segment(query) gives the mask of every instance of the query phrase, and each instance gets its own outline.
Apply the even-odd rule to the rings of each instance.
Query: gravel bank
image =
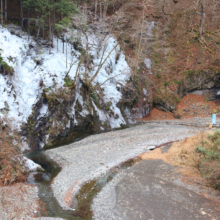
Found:
[[[6,187],[1,187],[0,190],[0,219],[3,220],[7,220],[12,219],[16,220],[27,219],[33,219],[34,215],[38,214],[39,208],[39,204],[38,191],[37,187],[23,184],[17,184],[12,186]]]
[[[16,184],[12,186],[6,187],[0,187],[0,219],[3,220],[55,220],[63,220],[62,218],[46,217],[42,217],[36,218],[33,216],[40,216],[40,203],[38,195],[38,187],[29,185],[21,183],[20,184]]]
[[[133,166],[128,170],[118,175],[109,183],[105,186],[93,201],[92,207],[93,213],[93,220],[147,220],[151,219],[158,220],[193,220],[197,219],[202,220],[219,220],[220,216],[219,203],[211,199],[208,199],[204,196],[188,188],[181,180],[181,176],[174,165],[172,166],[160,160],[143,160]]]
[[[46,154],[52,159],[56,161],[61,165],[62,169],[61,171],[53,181],[52,186],[53,191],[56,198],[60,204],[64,209],[70,209],[74,196],[80,188],[80,186],[84,184],[90,180],[95,179],[108,172],[112,168],[127,160],[139,155],[147,150],[151,146],[156,146],[165,143],[185,138],[199,132],[199,129],[185,126],[173,126],[150,124],[146,124],[137,126],[127,129],[91,136],[80,141],[66,146],[46,151]]]

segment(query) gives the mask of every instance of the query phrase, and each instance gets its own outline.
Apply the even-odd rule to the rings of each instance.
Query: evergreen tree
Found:
[[[57,0],[59,1],[53,0],[23,0],[23,6],[28,13],[28,32],[30,35],[30,23],[31,21],[35,23],[37,40],[41,29],[43,30],[43,37],[45,28],[48,30],[48,37],[50,46],[52,46],[53,42],[54,29],[55,30],[56,30],[57,35],[60,36],[61,29],[65,30],[63,29],[64,25],[66,28],[66,22],[67,20],[70,24],[71,23],[71,19],[66,18],[71,16],[72,14],[77,12],[77,7],[72,1],[68,0]],[[36,17],[30,18],[30,12],[33,11],[35,15],[38,15]],[[60,21],[57,21],[56,14],[60,14]],[[48,25],[45,26],[46,22]]]

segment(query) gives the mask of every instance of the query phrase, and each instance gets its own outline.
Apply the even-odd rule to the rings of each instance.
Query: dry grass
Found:
[[[19,136],[11,132],[10,128],[1,121],[0,122],[0,185],[5,185],[3,186],[9,185],[15,182],[22,182],[26,180],[26,178],[23,173],[22,170],[21,158],[20,154],[19,141],[20,143]]]
[[[22,155],[20,151],[20,147],[21,143],[20,136],[10,129],[10,122],[5,119],[4,120],[6,123],[0,120],[0,219],[10,220],[13,219],[17,220],[24,219],[32,219],[36,216],[40,216],[41,208],[44,208],[38,198],[37,187],[21,183],[22,182],[26,181],[26,177],[23,171],[22,166]]]
[[[173,144],[170,148],[167,153],[162,153],[161,149],[157,149],[153,151],[146,153],[141,156],[142,159],[160,159],[169,164],[181,167],[181,171],[188,176],[195,178],[200,177],[198,176],[203,176],[206,181],[206,184],[216,189],[220,189],[220,149],[219,145],[220,141],[220,131],[217,136],[213,131],[209,132],[202,132],[192,137],[183,140]]]
[[[206,139],[206,137],[207,133],[203,134],[202,135],[201,133],[194,136],[183,140],[173,144],[172,145],[167,153],[162,154],[161,149],[157,149],[148,153],[143,154],[141,157],[143,159],[161,159],[170,164],[175,165],[186,167],[192,167],[197,168],[198,166],[198,160],[196,159],[199,155],[199,154],[195,152],[195,148],[201,143],[201,141]]]

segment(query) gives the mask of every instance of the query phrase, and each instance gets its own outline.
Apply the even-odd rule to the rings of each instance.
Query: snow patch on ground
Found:
[[[40,113],[37,119],[41,118],[42,117],[47,116],[48,109],[48,105],[47,104],[43,104],[42,108],[40,109]]]
[[[27,170],[27,171],[31,172],[32,171],[36,171],[42,169],[40,165],[38,164],[37,164],[31,160],[26,157],[23,157],[23,159],[24,165]]]
[[[24,152],[28,150],[30,150],[29,146],[26,140],[26,137],[21,137],[21,144],[20,148],[22,152]]]

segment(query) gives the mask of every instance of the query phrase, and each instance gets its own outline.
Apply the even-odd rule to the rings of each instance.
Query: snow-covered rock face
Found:
[[[73,47],[70,43],[65,44],[63,55],[63,44],[61,40],[54,39],[54,47],[49,55],[49,50],[43,46],[37,46],[35,41],[31,37],[29,41],[25,34],[21,37],[11,34],[7,29],[0,26],[0,55],[7,64],[13,67],[15,71],[13,75],[4,75],[0,73],[0,117],[6,117],[13,120],[14,127],[21,130],[21,123],[28,123],[28,118],[35,114],[35,109],[37,104],[42,97],[42,94],[55,93],[60,89],[65,92],[65,79],[67,71],[69,71],[68,75],[70,80],[74,80],[77,70],[80,78],[75,81],[76,85],[74,99],[71,105],[72,111],[68,110],[68,118],[63,121],[66,121],[64,126],[69,129],[82,123],[77,120],[76,114],[80,114],[83,117],[92,116],[99,117],[100,122],[108,125],[112,128],[116,128],[126,123],[120,109],[116,106],[122,98],[122,91],[123,87],[127,82],[130,76],[130,69],[125,59],[124,55],[113,36],[94,33],[93,31],[88,31],[87,36],[80,34],[76,31],[68,33],[69,39],[78,36],[78,39],[84,50],[89,50],[88,54],[92,57],[92,61],[87,68],[85,63],[79,64],[80,60],[81,52]],[[108,112],[106,109],[100,108],[92,97],[87,96],[87,103],[85,103],[85,99],[79,82],[91,79],[98,73],[92,82],[93,86],[99,85],[99,88],[103,91],[95,91],[96,94],[102,96],[101,106],[107,106]],[[46,102],[40,104],[40,108],[37,113],[35,128],[41,125],[37,122],[42,118],[49,117],[51,110],[46,100]],[[91,106],[88,109],[88,98],[92,102]],[[80,104],[81,108],[75,108]],[[129,114],[128,109],[125,110]]]
[[[23,157],[23,159],[22,163],[24,163],[24,167],[25,171],[29,172],[38,171],[43,171],[43,168],[38,164],[37,164],[31,160],[26,157]]]

